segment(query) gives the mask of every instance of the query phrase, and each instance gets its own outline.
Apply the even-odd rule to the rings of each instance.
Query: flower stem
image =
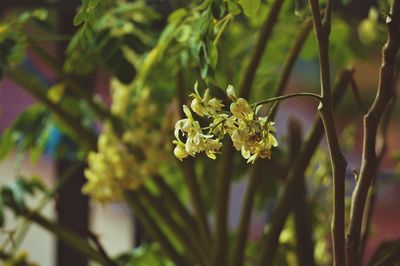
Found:
[[[320,102],[322,99],[323,98],[319,95],[314,93],[302,92],[304,93],[296,93],[290,94],[274,97],[264,100],[257,102],[251,105],[252,106],[256,107],[260,105],[272,102],[275,102],[284,100],[296,97],[309,97],[318,99]]]

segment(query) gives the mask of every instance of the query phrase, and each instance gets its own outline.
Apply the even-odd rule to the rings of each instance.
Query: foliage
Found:
[[[387,31],[376,7],[371,7],[368,17],[359,20],[345,16],[340,7],[334,10],[331,22],[329,5],[331,1],[325,1],[325,19],[318,18],[323,9],[313,0],[309,4],[317,10],[310,13],[303,1],[217,0],[165,1],[169,8],[162,12],[154,1],[83,0],[72,22],[76,27],[76,33],[69,39],[64,61],[60,62],[46,51],[28,27],[33,24],[51,36],[41,24],[47,17],[47,11],[41,9],[14,14],[0,23],[0,75],[11,79],[41,102],[27,108],[0,136],[0,160],[16,151],[20,154],[28,153],[35,162],[46,152],[56,158],[87,158],[86,181],[81,191],[102,204],[117,201],[126,202],[146,229],[150,241],[116,258],[110,258],[93,239],[75,234],[58,224],[41,217],[25,198],[38,192],[53,200],[58,190],[49,191],[37,180],[18,177],[0,189],[0,225],[4,226],[4,209],[11,209],[18,216],[41,225],[93,260],[105,265],[262,265],[276,261],[278,265],[326,265],[337,259],[337,249],[345,249],[334,242],[334,253],[329,256],[329,221],[338,214],[344,196],[331,176],[337,177],[336,164],[340,153],[353,153],[352,128],[345,130],[339,144],[332,113],[342,97],[330,92],[331,74],[338,77],[337,90],[356,89],[352,71],[346,69],[348,76],[339,74],[359,57],[364,57],[382,43]],[[282,101],[305,96],[320,103],[321,122],[317,119],[305,138],[292,143],[296,136],[283,134],[283,126],[276,116]],[[231,184],[246,181],[246,190],[241,209],[238,228],[227,228],[229,193]],[[35,77],[24,64],[28,47],[57,74],[60,81],[50,85]],[[102,73],[105,68],[108,74],[111,103],[108,107],[95,93],[90,94],[80,78]],[[249,240],[253,212],[268,214],[265,229],[257,240]],[[297,74],[297,81],[310,88],[311,92],[284,93],[290,74]],[[320,58],[322,89],[320,94],[314,93],[319,84],[317,71],[303,72],[304,66],[316,66]],[[313,244],[305,247],[311,264],[304,263],[299,250],[304,237]],[[295,216],[294,206],[298,203],[306,205],[304,217]],[[330,150],[317,146],[325,129]],[[321,24],[323,34],[317,30],[311,35],[313,20],[315,29]],[[235,152],[235,148],[248,161],[248,165]],[[25,257],[16,253],[8,261]],[[304,184],[304,194],[300,193],[300,179]],[[300,234],[308,228],[312,228],[308,235]]]

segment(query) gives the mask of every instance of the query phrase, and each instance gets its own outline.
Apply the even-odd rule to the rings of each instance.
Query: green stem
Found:
[[[170,239],[168,239],[164,233],[160,228],[155,221],[155,219],[151,216],[146,208],[145,209],[142,202],[141,204],[141,200],[135,192],[129,191],[125,191],[124,196],[125,200],[132,211],[138,218],[149,235],[161,245],[163,249],[166,253],[177,266],[184,266],[191,265],[187,258],[178,253],[172,244]]]
[[[157,176],[153,178],[160,190],[161,196],[166,203],[170,208],[171,213],[174,212],[179,216],[181,226],[185,227],[187,234],[195,235],[201,232],[202,228],[188,211],[175,194],[175,193],[164,181],[161,176]],[[201,244],[206,250],[209,254],[211,248],[211,244],[209,240],[205,236],[204,231],[199,237],[202,244]]]
[[[22,215],[31,221],[34,222],[47,230],[51,232],[55,235],[60,239],[90,259],[98,262],[103,265],[110,266],[115,266],[115,263],[109,260],[109,258],[105,257],[98,251],[91,246],[87,241],[83,239],[75,233],[66,228],[63,227],[58,224],[54,223],[43,217],[39,213],[26,211],[20,214]]]
[[[61,187],[65,184],[66,181],[70,179],[81,166],[82,162],[78,162],[78,163],[74,165],[64,173],[59,179],[56,185],[51,191],[47,192],[45,196],[40,200],[36,207],[33,208],[32,211],[39,213],[47,204],[57,193]],[[30,225],[29,220],[24,219],[16,226],[15,230],[17,234],[14,241],[13,250],[11,251],[15,252],[18,249],[25,237]],[[9,243],[9,241],[5,241],[0,249],[5,250]]]
[[[214,40],[213,43],[215,45],[217,45],[219,40],[221,37],[223,32],[225,31],[226,27],[233,17],[233,15],[231,14],[229,14],[222,19],[223,20],[225,21],[221,22],[224,24],[221,26],[221,28],[217,34],[217,35]]]
[[[174,233],[174,234],[179,240],[187,251],[193,255],[202,265],[208,265],[207,261],[209,257],[203,248],[199,244],[195,235],[189,235],[176,223],[172,217],[171,213],[169,213],[165,207],[161,198],[157,198],[152,195],[148,190],[143,187],[138,189],[138,193],[147,204],[148,206],[152,206],[157,214],[162,220],[165,226]]]

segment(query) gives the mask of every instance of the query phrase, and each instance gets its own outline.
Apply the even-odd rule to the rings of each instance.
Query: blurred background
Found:
[[[45,216],[55,219],[78,232],[88,230],[95,233],[110,255],[117,255],[135,246],[142,237],[141,228],[135,225],[127,207],[123,204],[116,203],[104,205],[90,201],[80,193],[82,184],[86,181],[83,174],[85,163],[68,157],[56,158],[55,151],[60,144],[67,149],[76,149],[71,140],[54,126],[45,147],[45,155],[39,157],[38,162],[33,162],[29,156],[24,156],[16,151],[0,162],[0,183],[7,183],[16,176],[40,176],[49,187],[53,186],[70,167],[74,166],[74,177],[60,191],[55,202],[51,202],[42,210]],[[389,125],[387,140],[387,152],[384,158],[377,183],[376,204],[372,217],[373,231],[366,247],[365,263],[372,254],[381,243],[400,239],[400,205],[398,204],[400,192],[400,180],[396,171],[396,155],[400,148],[400,113],[398,103]],[[345,99],[336,113],[336,119],[341,133],[352,132],[348,140],[353,148],[345,154],[349,161],[348,194],[354,184],[351,172],[360,162],[360,150],[362,143],[362,113],[372,100],[378,83],[378,71],[380,63],[380,42],[370,46],[362,58],[358,58],[354,61],[355,79],[362,97],[365,101],[361,110],[354,104],[352,92],[348,92]],[[45,8],[49,10],[49,21],[60,36],[61,40],[47,40],[40,43],[41,47],[60,60],[64,59],[68,41],[77,29],[72,22],[77,10],[81,3],[77,0],[0,0],[0,18],[4,18],[13,12],[38,8]],[[29,253],[32,260],[44,266],[61,265],[87,265],[85,259],[66,246],[59,242],[50,234],[35,225],[30,225],[20,247]],[[0,82],[0,132],[4,131],[22,112],[35,103],[36,100],[5,76]],[[294,118],[299,120],[304,133],[310,126],[315,115],[316,103],[308,99],[287,100],[282,106],[276,120],[276,125],[281,135],[285,136],[287,121]],[[297,62],[286,93],[303,91],[310,88],[318,88],[318,60],[301,60]],[[22,63],[25,69],[38,77],[49,86],[57,84],[59,77],[34,52],[28,49],[27,54]],[[109,104],[110,100],[109,86],[110,72],[104,68],[81,79],[89,91]],[[335,6],[335,11],[344,16],[362,21],[370,16],[370,7],[379,5],[375,0],[354,0]],[[230,225],[233,229],[238,224],[239,210],[245,186],[245,180],[233,185],[230,212]],[[265,221],[268,217],[268,211],[257,213],[252,219],[251,238],[257,238],[261,234]],[[169,1],[155,1],[147,1],[166,18],[171,11],[173,4]],[[26,27],[31,34],[40,37],[43,33],[41,28],[33,24]],[[12,213],[7,213],[7,226],[11,228],[22,222],[14,219]],[[161,19],[151,27],[162,28],[166,21]],[[41,199],[37,197],[32,197],[31,205],[39,204]],[[0,243],[7,241],[7,234],[0,234]],[[340,49],[340,44],[335,43],[334,49]],[[349,35],[358,33],[350,30]],[[333,56],[340,56],[340,53],[333,53]],[[284,136],[279,140],[285,142]]]

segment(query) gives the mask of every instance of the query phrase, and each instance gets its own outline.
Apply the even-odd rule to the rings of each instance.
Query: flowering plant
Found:
[[[20,114],[0,135],[0,159],[16,154],[15,169],[10,182],[0,183],[0,259],[7,265],[34,265],[34,258],[19,249],[31,222],[58,236],[58,262],[70,265],[86,264],[87,259],[107,266],[166,266],[320,265],[361,266],[369,236],[380,164],[387,151],[387,132],[396,127],[389,127],[396,86],[400,27],[400,0],[380,1],[378,7],[364,2],[362,8],[354,8],[358,1],[345,1],[335,4],[331,1],[308,0],[308,6],[300,1],[225,0],[165,1],[83,0],[79,7],[30,10],[8,15],[0,24],[0,66],[1,88],[16,85],[38,101]],[[111,254],[103,247],[104,235],[90,227],[87,196],[100,207],[112,202],[125,205],[131,211],[135,232],[135,244],[122,254]],[[362,102],[367,96],[359,94],[354,68],[349,68],[362,53],[371,54],[383,45],[380,73],[374,102],[365,113]],[[344,130],[342,139],[338,129],[337,111],[347,88],[352,88],[355,96],[344,102],[352,113],[364,113],[363,143],[357,151],[353,135]],[[27,153],[34,162],[40,160],[42,155],[52,157],[58,177],[53,183],[22,173],[21,161]],[[371,260],[371,264],[391,264],[397,257],[399,242],[383,243]],[[347,154],[360,154],[360,169],[355,170],[355,181],[347,182]],[[47,218],[41,211],[50,202],[56,203],[59,221]],[[72,17],[74,26],[55,35],[56,28],[67,26],[52,17]],[[255,212],[265,217],[261,230],[251,222]],[[280,103],[288,98],[303,104],[290,108]],[[319,66],[320,87],[310,80],[318,79],[313,67],[307,67],[315,64]],[[303,118],[303,112],[316,114],[312,125]],[[346,184],[351,183],[352,199],[347,201]],[[287,120],[277,115],[282,109],[291,117]],[[319,108],[310,101],[298,101],[300,97],[316,100]],[[106,83],[109,91],[96,91]],[[327,145],[318,145],[325,134]],[[41,198],[38,205],[32,198],[33,194]],[[11,108],[3,108],[8,118]],[[52,51],[63,50],[65,57]],[[380,20],[377,8],[384,10]],[[77,1],[58,1],[70,5]],[[309,130],[303,139],[302,128]],[[5,1],[18,5],[22,1]],[[194,92],[186,88],[194,84]],[[15,218],[7,214],[11,209]],[[336,16],[350,11],[355,13]]]

